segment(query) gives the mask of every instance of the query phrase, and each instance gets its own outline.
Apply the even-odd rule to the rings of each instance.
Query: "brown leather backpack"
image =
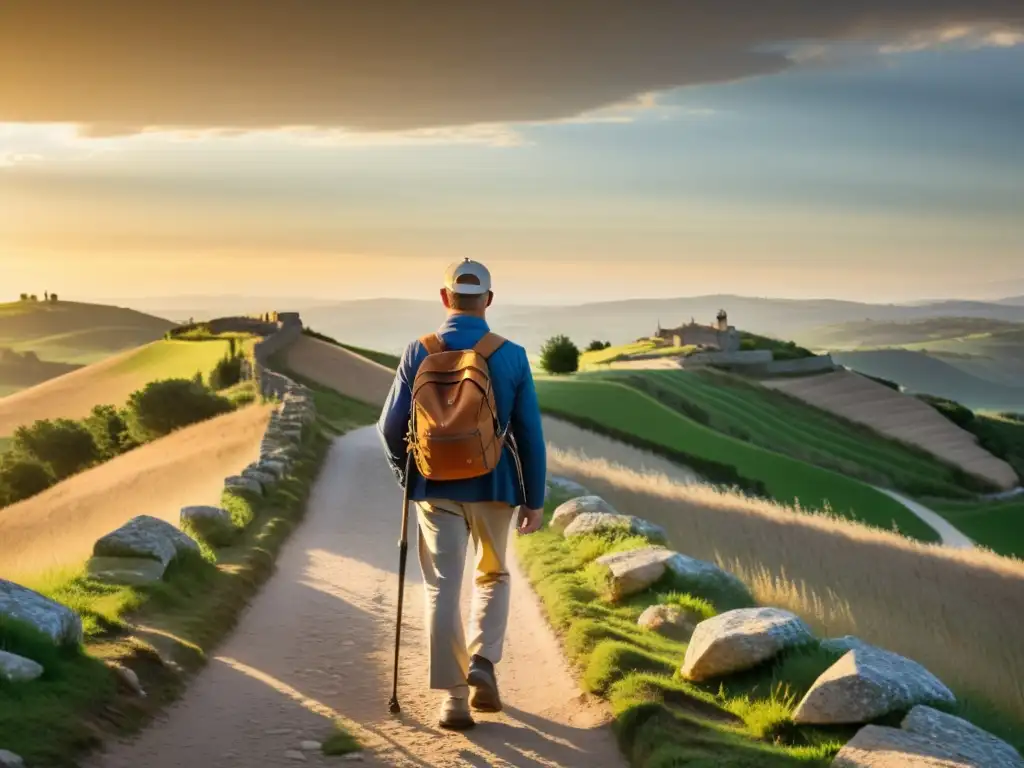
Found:
[[[421,363],[413,383],[409,444],[419,472],[424,478],[437,481],[461,480],[486,475],[495,469],[502,454],[507,433],[501,429],[487,360],[506,342],[503,337],[488,332],[471,350],[448,350],[439,335],[431,334],[419,339],[429,354]]]

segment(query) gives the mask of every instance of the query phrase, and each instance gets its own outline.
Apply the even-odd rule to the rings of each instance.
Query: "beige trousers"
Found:
[[[451,689],[466,686],[470,656],[479,655],[495,664],[501,660],[510,604],[510,587],[507,563],[507,546],[514,508],[502,502],[464,503],[438,499],[417,502],[419,525],[419,558],[424,581],[426,633],[428,638],[429,684],[432,689]],[[467,546],[470,537],[474,546],[475,579],[467,645],[460,605]]]

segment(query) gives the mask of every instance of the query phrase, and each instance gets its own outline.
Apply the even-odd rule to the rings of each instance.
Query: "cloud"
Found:
[[[895,46],[930,30],[980,26],[991,30],[990,44],[1016,43],[1024,29],[1020,0],[866,0],[862,2],[781,0],[635,0],[518,0],[504,3],[475,0],[304,0],[287,4],[278,0],[91,0],[10,0],[0,11],[0,121],[85,124],[88,135],[108,137],[135,133],[147,128],[261,130],[296,125],[407,137],[406,131],[566,120],[672,88],[770,74],[798,65],[778,44],[824,44],[852,40]]]
[[[1024,32],[1002,25],[981,24],[983,25],[956,25],[915,32],[899,41],[883,45],[880,50],[884,53],[903,53],[942,48],[978,49],[983,48],[1009,48],[1024,44]]]

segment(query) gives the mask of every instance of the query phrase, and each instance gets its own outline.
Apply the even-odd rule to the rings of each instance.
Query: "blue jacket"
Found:
[[[463,502],[502,501],[512,506],[543,507],[546,486],[546,453],[539,407],[531,371],[525,349],[507,340],[490,358],[488,364],[491,375],[499,418],[502,427],[510,423],[521,461],[526,495],[524,500],[511,449],[507,442],[501,459],[494,471],[481,477],[457,481],[431,481],[423,479],[414,468],[410,499],[414,501],[437,498]],[[400,484],[404,487],[407,450],[406,440],[411,410],[411,386],[420,365],[428,353],[417,339],[405,351],[378,423],[387,458]],[[452,314],[438,331],[448,349],[459,350],[471,348],[490,330],[485,320],[471,315]]]

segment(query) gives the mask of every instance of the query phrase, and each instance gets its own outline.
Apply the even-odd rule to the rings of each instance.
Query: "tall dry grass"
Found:
[[[624,512],[638,515],[666,527],[672,547],[688,555],[716,562],[743,578],[762,603],[788,608],[807,620],[823,636],[851,634],[921,662],[962,696],[988,702],[1020,722],[1024,717],[1024,563],[981,551],[959,551],[914,542],[896,534],[862,527],[841,519],[810,514],[702,486],[679,484],[662,475],[642,474],[608,462],[552,447],[549,451],[549,471],[577,480]]]

